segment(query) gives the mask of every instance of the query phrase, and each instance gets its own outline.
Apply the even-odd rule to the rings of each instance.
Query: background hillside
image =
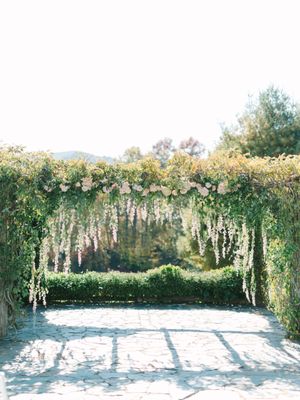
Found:
[[[92,163],[95,163],[99,161],[105,161],[108,163],[113,163],[114,161],[115,160],[111,157],[107,156],[98,156],[88,153],[77,151],[68,151],[64,152],[60,152],[52,153],[53,157],[58,160],[66,160],[83,159]]]

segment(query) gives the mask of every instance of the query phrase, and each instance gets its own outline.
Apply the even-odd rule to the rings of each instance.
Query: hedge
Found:
[[[177,266],[168,265],[143,273],[127,273],[113,272],[105,273],[91,272],[80,274],[48,273],[46,278],[48,290],[47,302],[78,302],[93,303],[105,301],[134,302],[199,302],[207,304],[247,304],[245,296],[242,290],[242,276],[234,267],[226,267],[218,270],[196,273],[184,271]]]

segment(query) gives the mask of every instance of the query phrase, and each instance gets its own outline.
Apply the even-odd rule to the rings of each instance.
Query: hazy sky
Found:
[[[0,140],[7,143],[24,144],[31,150],[79,150],[101,155],[119,156],[127,147],[135,145],[146,151],[160,138],[171,137],[176,142],[193,135],[211,149],[221,133],[219,123],[233,121],[235,115],[244,108],[248,93],[255,93],[273,83],[286,91],[300,102],[300,58],[299,54],[300,30],[300,0],[184,0],[180,1],[172,0],[80,0],[0,0]]]

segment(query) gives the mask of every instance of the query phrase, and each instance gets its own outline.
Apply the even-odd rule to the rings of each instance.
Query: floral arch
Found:
[[[284,157],[276,159],[249,159],[243,156],[228,157],[220,156],[203,160],[194,159],[184,154],[176,154],[164,170],[155,159],[145,159],[130,165],[109,165],[104,163],[92,164],[81,161],[60,162],[54,160],[46,154],[32,154],[13,149],[1,150],[0,173],[1,190],[0,241],[0,272],[2,278],[0,288],[2,308],[12,312],[17,300],[27,292],[29,283],[31,301],[35,304],[40,300],[45,301],[46,290],[43,286],[43,277],[47,268],[50,252],[54,263],[54,269],[57,269],[59,255],[64,252],[64,271],[68,273],[72,246],[76,248],[79,261],[84,247],[92,243],[95,249],[101,245],[101,225],[105,222],[110,224],[113,241],[118,239],[118,221],[121,215],[127,214],[129,220],[141,219],[145,223],[152,221],[160,222],[174,218],[182,218],[181,210],[188,207],[192,210],[192,234],[198,240],[200,254],[209,239],[213,246],[216,260],[233,251],[235,265],[243,271],[243,286],[249,301],[254,304],[263,297],[294,332],[300,331],[298,302],[300,297],[299,266],[296,260],[299,241],[299,227],[294,218],[298,211],[300,164],[300,157]],[[283,304],[288,297],[288,311],[284,310]],[[284,275],[278,268],[279,263],[284,264]]]

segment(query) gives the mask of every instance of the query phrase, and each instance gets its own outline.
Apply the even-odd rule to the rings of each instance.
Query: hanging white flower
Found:
[[[148,205],[144,204],[141,209],[141,216],[143,221],[145,222],[147,221],[148,213],[147,206]]]
[[[75,187],[81,187],[81,183],[79,182],[78,181],[75,185]]]
[[[206,188],[211,188],[212,186],[213,185],[209,182],[206,182],[205,184]]]
[[[192,188],[193,188],[197,187],[197,183],[195,182],[189,182],[191,187]]]
[[[160,219],[160,205],[158,201],[155,201],[154,204],[154,211],[155,219],[156,223],[158,223]]]
[[[129,220],[133,226],[135,218],[137,209],[135,204],[134,203],[133,201],[130,206],[130,209],[128,214]]]
[[[177,190],[174,189],[172,192],[173,197],[174,196],[177,196],[178,194]]]
[[[114,242],[116,243],[118,240],[118,212],[116,207],[111,207],[110,212],[110,224],[112,232],[112,237]]]
[[[69,188],[70,187],[64,184],[60,184],[59,186],[62,192],[66,192]]]

